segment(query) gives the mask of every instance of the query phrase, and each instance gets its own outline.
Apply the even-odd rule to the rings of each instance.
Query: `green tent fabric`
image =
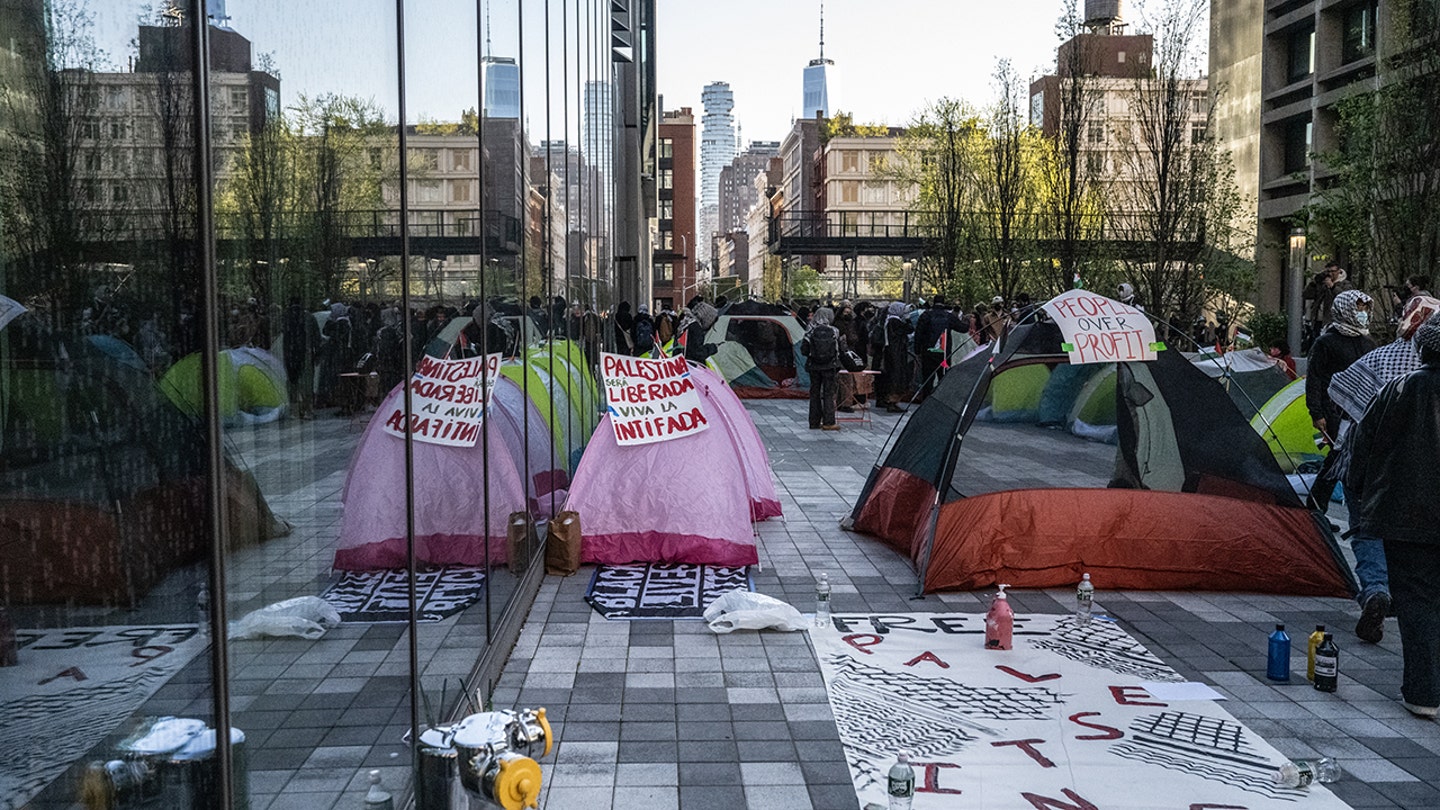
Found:
[[[501,373],[525,390],[549,428],[558,448],[565,448],[572,473],[599,420],[600,396],[598,386],[585,363],[579,346],[569,341],[558,340],[551,343],[529,349],[525,366],[514,360],[502,364]]]
[[[1317,433],[1305,404],[1305,379],[1301,378],[1290,383],[1267,401],[1250,421],[1252,427],[1265,439],[1281,468],[1285,473],[1293,473],[1302,463],[1323,459],[1325,452],[1316,447]]]
[[[710,358],[718,372],[732,385],[749,386],[767,388],[776,387],[776,383],[757,367],[751,354],[744,346],[737,342],[726,340],[717,345],[717,353]]]
[[[1041,398],[1051,374],[1050,368],[1042,362],[1012,368],[1006,375],[995,377],[986,396],[989,420],[1001,422],[1027,422],[1036,420]]]
[[[800,343],[806,331],[792,315],[721,315],[707,333],[705,342],[719,345],[725,342],[736,342],[752,355],[752,363],[773,380],[782,372],[787,376],[794,374],[796,388],[808,389],[810,385],[809,376],[804,367],[804,358],[800,353]],[[732,384],[743,385],[732,380]]]
[[[251,347],[222,350],[218,356],[217,375],[220,417],[229,425],[267,423],[277,420],[283,415],[288,401],[284,369],[279,360],[267,352]],[[174,364],[161,378],[159,386],[172,403],[188,414],[200,415],[203,401],[200,384],[201,358],[199,353],[192,353]]]

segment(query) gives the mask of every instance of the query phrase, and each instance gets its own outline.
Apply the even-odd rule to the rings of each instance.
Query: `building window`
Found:
[[[1288,174],[1304,171],[1309,165],[1312,148],[1312,122],[1307,119],[1297,119],[1286,124],[1284,132],[1284,164],[1283,171]]]
[[[264,87],[265,103],[265,115],[267,121],[272,120],[278,117],[280,112],[279,93],[275,88]]]
[[[466,149],[451,150],[453,169],[457,171],[464,171],[471,169],[471,150]]]
[[[858,202],[859,194],[859,185],[858,181],[842,181],[840,185],[841,187],[841,202],[845,202],[849,203]]]
[[[383,150],[379,148],[369,148],[368,153],[369,162],[371,170],[377,170],[382,168],[383,162]]]
[[[83,166],[86,171],[100,171],[102,168],[102,154],[96,150],[89,150],[84,153]]]
[[[423,203],[437,203],[442,202],[441,183],[435,180],[418,181],[416,188],[416,202]]]
[[[883,171],[886,165],[886,154],[882,152],[870,152],[868,155],[868,171],[873,174],[877,174]]]
[[[669,252],[673,250],[674,246],[674,231],[667,229],[659,232],[659,240],[658,249]]]
[[[673,221],[674,217],[674,204],[673,200],[665,199],[667,200],[660,200],[658,204],[658,217],[660,221]]]
[[[1087,128],[1087,142],[1093,145],[1103,144],[1105,141],[1105,132],[1103,123],[1097,122],[1090,122]]]
[[[1093,175],[1103,174],[1106,167],[1106,155],[1102,152],[1093,152],[1086,152],[1086,166],[1089,173]]]
[[[1207,128],[1204,123],[1192,123],[1191,128],[1191,140],[1192,144],[1201,144],[1205,142],[1208,134]]]
[[[1117,55],[1117,59],[1119,64],[1124,64],[1126,61],[1126,51],[1120,50]]]
[[[1342,30],[1342,63],[1349,63],[1373,55],[1375,51],[1375,44],[1377,13],[1377,3],[1374,0],[1343,11]]]
[[[859,152],[852,150],[843,150],[841,154],[842,171],[849,172],[858,172],[860,163],[859,158]]]
[[[417,169],[424,171],[437,171],[439,168],[439,149],[423,148],[412,150],[412,157]]]
[[[126,107],[126,98],[124,88],[112,87],[106,89],[106,107],[111,110],[124,110]]]
[[[137,169],[152,169],[155,164],[154,158],[155,154],[152,149],[136,149],[134,162]]]
[[[471,185],[469,181],[458,181],[451,184],[452,195],[451,196],[452,201],[459,202],[468,202],[471,198]]]
[[[123,183],[117,183],[111,187],[111,202],[119,204],[128,202],[129,196],[129,188]]]
[[[673,169],[660,169],[660,183],[659,188],[665,190],[673,189]]]
[[[669,138],[662,138],[660,142],[658,158],[663,159],[673,158],[673,139]]]
[[[121,121],[114,121],[110,123],[109,134],[110,139],[115,140],[122,140],[126,138],[127,132],[127,127],[125,122]]]
[[[1314,73],[1314,47],[1315,33],[1313,28],[1292,33],[1287,40],[1288,62],[1288,71],[1287,76],[1290,83],[1298,81]]]
[[[248,110],[248,92],[246,87],[234,87],[230,89],[229,100],[231,112],[235,114],[241,114]]]
[[[888,202],[887,188],[888,184],[881,181],[866,181],[864,185],[864,202],[868,204],[884,204]]]
[[[667,262],[655,263],[654,275],[656,283],[671,283],[674,279],[674,267],[673,263]]]

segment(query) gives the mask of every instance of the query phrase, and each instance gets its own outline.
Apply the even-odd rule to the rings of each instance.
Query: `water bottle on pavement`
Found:
[[[195,617],[198,633],[202,637],[208,637],[210,630],[210,598],[208,588],[202,586],[197,595],[195,607]]]
[[[1341,771],[1337,761],[1333,758],[1326,757],[1311,761],[1307,760],[1298,760],[1282,764],[1272,776],[1273,781],[1279,786],[1292,788],[1306,788],[1313,782],[1332,783],[1338,780]]]
[[[1290,638],[1286,633],[1284,624],[1277,624],[1275,630],[1269,637],[1267,667],[1267,677],[1272,680],[1279,681],[1288,681],[1290,676]]]
[[[1337,691],[1339,668],[1338,663],[1339,651],[1331,633],[1325,633],[1322,642],[1316,647],[1313,686],[1317,691],[1333,692]]]
[[[1093,613],[1094,588],[1089,573],[1084,573],[1077,589],[1076,596],[1077,602],[1076,619],[1078,624],[1085,624],[1090,623]]]
[[[897,761],[891,768],[888,775],[887,793],[889,798],[889,810],[911,810],[915,788],[915,773],[909,762],[909,756],[908,752],[903,751],[898,754]]]
[[[369,785],[363,806],[364,810],[394,810],[393,798],[389,792],[384,789],[381,783],[380,770],[371,770],[368,775]]]
[[[816,587],[816,597],[815,626],[820,627],[830,624],[831,616],[831,586],[828,580],[828,574],[820,572]]]

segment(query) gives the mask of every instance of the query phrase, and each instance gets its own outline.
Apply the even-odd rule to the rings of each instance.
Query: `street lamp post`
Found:
[[[903,286],[902,297],[905,302],[909,302],[912,297],[912,272],[915,264],[912,261],[906,260],[901,263]]]
[[[1304,229],[1299,227],[1292,229],[1289,239],[1288,281],[1286,293],[1287,339],[1293,351],[1302,351],[1303,323],[1303,291],[1305,284],[1305,273],[1308,264],[1306,255],[1307,239]]]

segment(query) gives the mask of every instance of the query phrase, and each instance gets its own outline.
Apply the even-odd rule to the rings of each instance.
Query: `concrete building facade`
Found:
[[[695,161],[696,155],[695,120],[691,108],[663,112],[659,133],[657,224],[653,256],[653,303],[656,311],[668,307],[678,310],[693,295],[697,285],[696,277],[697,243]]]
[[[754,181],[756,175],[764,172],[768,166],[770,159],[779,156],[780,141],[752,141],[746,151],[738,155],[720,173],[718,200],[718,231],[723,234],[746,229],[746,219],[749,211],[758,201]]]

